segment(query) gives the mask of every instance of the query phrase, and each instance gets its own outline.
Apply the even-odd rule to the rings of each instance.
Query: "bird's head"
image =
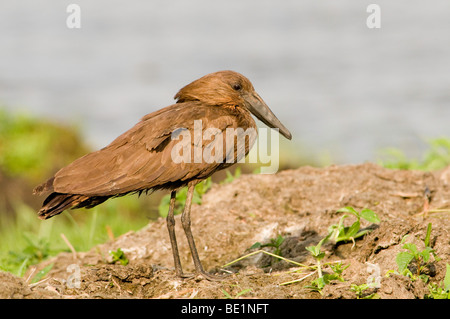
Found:
[[[277,128],[282,135],[290,140],[292,136],[288,129],[282,124],[262,99],[256,92],[252,84],[245,76],[233,71],[220,71],[206,75],[182,88],[174,97],[178,103],[190,101],[199,101],[205,104],[213,106],[230,106],[241,107],[248,110],[260,120],[268,126],[272,128]]]

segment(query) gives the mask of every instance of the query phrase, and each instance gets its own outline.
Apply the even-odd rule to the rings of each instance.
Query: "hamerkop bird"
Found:
[[[190,225],[190,215],[192,199],[195,185],[220,170],[232,165],[248,153],[256,137],[256,126],[251,114],[270,127],[275,128],[287,139],[291,139],[291,134],[276,117],[262,99],[255,91],[250,81],[242,75],[233,71],[220,71],[206,75],[182,88],[175,96],[176,103],[145,116],[133,127],[104,148],[81,157],[59,171],[47,181],[34,189],[34,194],[48,194],[37,216],[42,219],[47,219],[61,213],[65,210],[84,207],[91,208],[111,198],[133,193],[139,193],[162,189],[171,190],[170,208],[166,219],[173,252],[175,269],[178,276],[184,277],[179,257],[175,233],[174,207],[177,190],[185,186],[189,187],[181,221],[188,241],[196,271],[209,280],[218,278],[204,271],[197,252]],[[246,142],[238,144],[239,134],[234,134],[232,144],[226,136],[227,129],[255,133],[243,134]],[[195,154],[199,148],[203,151],[210,151],[215,160],[204,161],[207,156]],[[188,140],[186,133],[196,136],[195,127],[201,130],[200,141],[194,137],[193,141]],[[209,143],[202,142],[202,134],[208,131],[210,136]],[[213,152],[208,148],[212,141],[221,141]],[[186,138],[182,148],[177,144],[182,142]]]

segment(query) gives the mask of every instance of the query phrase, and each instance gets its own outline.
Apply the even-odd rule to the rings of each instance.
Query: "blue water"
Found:
[[[209,1],[205,0],[181,1],[41,0],[1,0],[0,5],[0,105],[65,122],[82,124],[85,136],[94,147],[102,147],[138,121],[143,115],[173,103],[173,97],[179,88],[204,74],[223,69],[231,69],[242,73],[251,79],[256,89],[278,117],[293,132],[293,141],[304,147],[303,152],[314,154],[328,153],[336,163],[355,163],[376,159],[379,150],[388,147],[399,147],[412,156],[417,156],[423,151],[426,139],[450,134],[450,0],[421,1],[405,0],[365,1],[337,0],[285,1]],[[66,6],[75,2],[81,6],[81,29],[68,29],[66,25]],[[381,29],[369,29],[366,25],[368,3],[378,3],[381,8]]]

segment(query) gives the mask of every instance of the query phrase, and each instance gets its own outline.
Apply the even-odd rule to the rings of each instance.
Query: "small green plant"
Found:
[[[330,266],[333,272],[332,274],[323,274],[322,269],[321,260],[325,257],[325,253],[321,251],[321,246],[331,239],[336,243],[343,241],[348,241],[350,240],[354,242],[354,239],[358,238],[368,233],[369,230],[360,231],[360,219],[362,218],[370,222],[377,223],[380,221],[376,213],[369,209],[364,209],[359,212],[352,207],[345,207],[338,210],[337,212],[345,212],[353,215],[358,219],[350,226],[344,226],[344,219],[350,216],[346,214],[340,218],[338,225],[333,225],[329,227],[327,236],[322,239],[316,246],[308,246],[306,248],[316,260],[317,264],[318,278],[312,281],[310,286],[307,287],[320,293],[324,286],[332,280],[337,280],[344,281],[342,273],[349,265],[343,267],[340,263],[334,266]]]
[[[306,248],[316,260],[317,266],[318,278],[312,281],[310,285],[306,287],[322,294],[322,289],[333,280],[338,280],[343,282],[344,278],[342,276],[342,272],[350,265],[343,266],[340,262],[335,265],[330,265],[331,270],[332,268],[333,273],[329,274],[323,274],[321,260],[325,257],[325,253],[321,251],[321,246],[328,241],[332,234],[331,231],[327,236],[322,239],[316,246],[310,246],[306,247]]]
[[[428,281],[428,275],[425,274],[425,270],[428,266],[431,257],[432,255],[437,262],[441,259],[436,255],[434,250],[430,246],[430,239],[432,224],[428,223],[427,229],[426,236],[424,240],[424,244],[425,248],[420,252],[415,243],[406,243],[401,247],[407,251],[399,252],[396,257],[396,261],[398,268],[399,273],[411,277],[414,281],[417,277],[425,280],[423,281]],[[413,267],[412,263],[414,260],[414,274],[411,270]],[[402,238],[402,244],[407,237],[406,236]]]
[[[202,203],[202,196],[211,188],[212,184],[211,177],[199,183],[195,186],[192,201],[193,203],[200,204]],[[174,215],[181,214],[187,197],[187,186],[177,192],[176,196],[176,200],[174,210]],[[164,218],[167,216],[170,204],[170,194],[166,194],[162,199],[158,207],[159,215]]]
[[[368,233],[371,230],[360,230],[360,220],[361,218],[373,223],[379,223],[380,221],[376,213],[369,209],[364,209],[359,212],[352,207],[345,207],[336,211],[339,212],[349,213],[343,215],[340,219],[338,225],[333,225],[329,227],[329,233],[331,234],[331,238],[335,243],[349,241],[353,241],[358,238]],[[352,215],[358,219],[351,225],[346,227],[343,225],[345,219]]]
[[[321,251],[321,247],[329,238],[331,234],[330,234],[324,238],[315,246],[310,246],[306,247],[306,248],[316,260],[317,264],[317,269],[319,277],[319,281],[323,279],[321,279],[323,277],[322,273],[321,264],[321,260],[325,257],[325,253]],[[323,288],[324,284],[323,286],[319,289]]]
[[[122,265],[126,266],[129,262],[121,248],[119,248],[115,251],[110,251],[109,253],[112,257],[112,263],[120,262]]]
[[[281,256],[282,256],[280,245],[286,240],[283,236],[279,235],[275,238],[271,238],[269,243],[263,244],[259,242],[257,242],[250,247],[250,250],[255,249],[261,250],[261,248],[270,247],[274,248],[273,254],[279,257],[275,258],[271,258],[271,260],[270,265],[279,261]]]
[[[334,276],[333,280],[338,280],[342,282],[344,281],[344,279],[342,275],[343,271],[349,267],[351,265],[344,265],[340,262],[339,262],[335,264],[330,264],[330,268],[331,268],[333,272],[335,277]]]
[[[450,299],[450,291],[447,289],[443,288],[437,284],[435,283],[430,283],[428,287],[430,294],[425,296],[426,299]]]
[[[430,294],[425,296],[425,298],[430,299],[450,299],[450,266],[447,262],[446,267],[446,274],[444,280],[438,284],[434,283],[429,283],[428,287]]]
[[[226,290],[222,289],[221,290],[225,297],[225,299],[236,299],[243,295],[248,293],[252,291],[252,289],[246,289],[242,290],[235,295],[234,297],[229,294]]]
[[[260,249],[266,247],[271,247],[275,248],[274,252],[273,252],[275,255],[282,256],[280,247],[281,245],[285,240],[284,236],[278,235],[277,238],[271,238],[269,243],[265,244],[261,244],[260,242],[257,242],[250,247],[250,249]]]
[[[369,284],[360,284],[362,285],[351,284],[351,286],[350,290],[356,293],[357,299],[377,299],[380,297],[375,293],[373,293],[368,295],[364,295],[364,291],[371,287],[370,286]]]
[[[322,295],[322,289],[333,280],[337,280],[341,282],[342,282],[346,281],[342,275],[343,271],[349,267],[351,265],[345,265],[345,266],[340,262],[334,265],[332,264],[329,265],[332,271],[332,273],[322,273],[322,269],[320,272],[319,277],[311,282],[311,285],[310,285],[304,287],[318,292]],[[318,265],[318,271],[319,269],[319,263]]]

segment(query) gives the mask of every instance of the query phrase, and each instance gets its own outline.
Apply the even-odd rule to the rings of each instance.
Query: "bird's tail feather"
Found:
[[[66,194],[54,192],[49,195],[44,202],[42,207],[37,214],[40,219],[47,219],[52,217],[61,213],[65,210],[73,208],[80,208],[84,207],[91,208],[107,200],[109,197],[100,196],[90,197],[85,195],[71,194]]]

